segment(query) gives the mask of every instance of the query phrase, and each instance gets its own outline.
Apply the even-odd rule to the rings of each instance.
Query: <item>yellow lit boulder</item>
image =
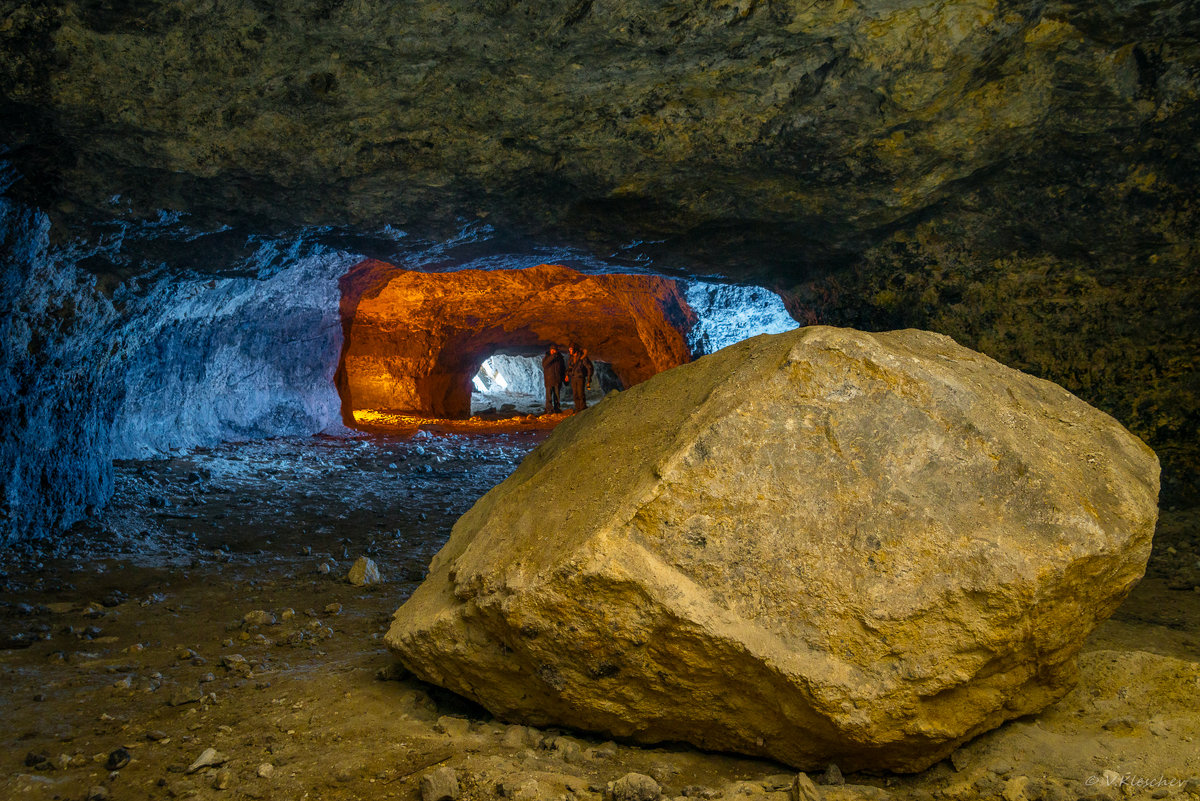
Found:
[[[575,727],[642,742],[687,741],[703,748],[766,756],[806,770],[834,761],[844,769],[920,770],[1005,720],[1038,711],[1066,693],[1076,680],[1075,656],[1091,629],[1115,609],[1144,572],[1156,518],[1158,463],[1154,453],[1113,419],[1052,384],[1010,369],[941,335],[911,330],[878,334],[811,326],[784,334],[758,337],[663,373],[563,423],[518,469],[459,520],[423,584],[397,612],[386,641],[415,675],[475,700],[506,721]]]

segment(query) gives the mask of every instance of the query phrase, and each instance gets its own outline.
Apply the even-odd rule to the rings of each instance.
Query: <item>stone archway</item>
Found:
[[[497,351],[538,353],[549,344],[580,343],[593,358],[609,362],[625,387],[690,360],[686,334],[696,319],[675,281],[657,276],[608,274],[590,275],[557,265],[544,265],[518,270],[467,270],[445,273],[424,273],[369,259],[355,266],[340,282],[344,343],[338,378],[346,424],[352,424],[355,409],[401,410],[435,417],[460,418],[470,415],[471,378],[485,359]]]

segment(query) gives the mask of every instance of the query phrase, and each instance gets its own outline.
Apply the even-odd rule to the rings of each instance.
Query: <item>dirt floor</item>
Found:
[[[288,439],[228,445],[166,461],[119,464],[115,502],[100,516],[76,527],[65,544],[10,550],[0,568],[0,715],[0,799],[252,798],[257,799],[420,799],[454,776],[459,799],[599,799],[609,784],[632,772],[651,776],[666,797],[788,800],[795,772],[777,764],[674,747],[640,748],[574,732],[507,726],[466,701],[399,675],[381,641],[393,611],[412,592],[458,516],[510,472],[547,432],[520,424],[509,431]],[[1200,509],[1164,510],[1149,574],[1114,618],[1097,629],[1080,661],[1079,688],[1037,716],[1012,722],[958,750],[953,757],[918,775],[812,773],[823,799],[968,799],[1185,798],[1200,791]],[[378,565],[383,582],[358,588],[345,578],[354,562],[365,555]]]

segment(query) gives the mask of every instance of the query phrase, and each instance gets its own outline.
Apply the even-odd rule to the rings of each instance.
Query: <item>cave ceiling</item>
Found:
[[[788,283],[854,259],[888,237],[932,219],[953,219],[970,230],[977,247],[1057,253],[1103,246],[1136,251],[1152,233],[1129,233],[1196,190],[1200,15],[1195,1],[1101,2],[863,0],[854,2],[564,0],[419,2],[206,0],[0,2],[0,131],[17,179],[9,192],[50,213],[57,238],[120,236],[152,263],[190,255],[196,266],[226,263],[254,237],[306,237],[396,262],[414,242],[451,242],[486,253],[559,248],[580,263],[589,258]]]

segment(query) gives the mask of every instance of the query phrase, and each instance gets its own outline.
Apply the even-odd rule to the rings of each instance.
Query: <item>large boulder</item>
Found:
[[[963,742],[1014,717],[1035,712],[1065,694],[1076,680],[1075,656],[1093,626],[1110,614],[1144,573],[1156,517],[1158,466],[1154,453],[1111,418],[1054,384],[1019,373],[937,334],[911,330],[878,334],[811,326],[784,334],[757,337],[662,374],[563,423],[518,469],[459,520],[423,584],[398,611],[386,640],[415,675],[478,701],[502,719],[537,725],[566,725],[644,742],[685,740],[700,747],[771,757],[806,770],[834,761],[844,769],[921,770]]]

